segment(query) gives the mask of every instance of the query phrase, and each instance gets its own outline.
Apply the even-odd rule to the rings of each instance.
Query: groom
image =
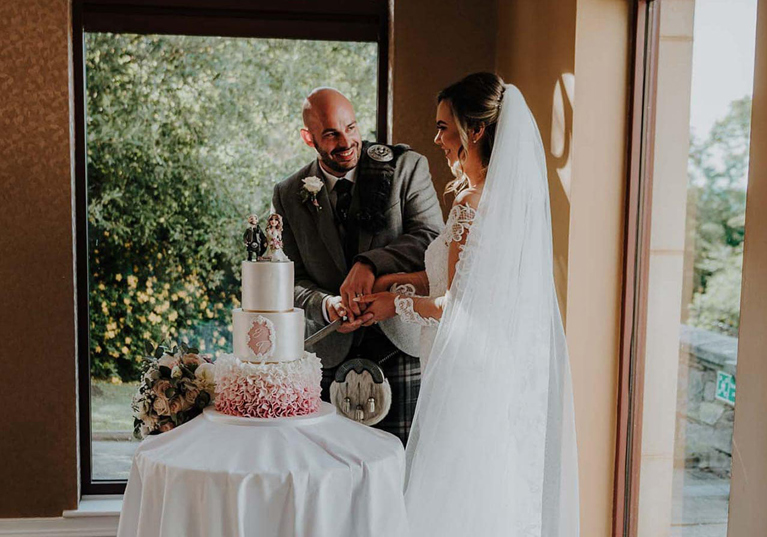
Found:
[[[320,357],[323,364],[322,398],[329,401],[329,388],[337,367],[347,360],[360,357],[372,360],[381,366],[392,388],[392,407],[385,419],[377,426],[398,436],[405,443],[410,428],[420,384],[419,360],[414,355],[418,351],[419,327],[405,324],[395,317],[378,322],[379,314],[354,302],[354,297],[371,293],[376,276],[396,272],[416,272],[424,269],[424,252],[443,227],[442,215],[425,158],[403,145],[390,146],[362,141],[352,105],[340,92],[330,88],[317,88],[304,101],[302,140],[317,151],[318,158],[275,186],[273,200],[275,211],[283,216],[284,251],[295,265],[295,305],[305,310],[307,336],[340,317],[348,317],[339,330],[308,349]],[[320,178],[321,182],[303,180],[310,177]]]

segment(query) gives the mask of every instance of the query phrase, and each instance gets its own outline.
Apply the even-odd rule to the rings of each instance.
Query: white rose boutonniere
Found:
[[[321,210],[322,208],[319,203],[317,197],[318,194],[322,189],[324,185],[323,180],[315,176],[311,176],[303,179],[304,186],[300,192],[301,197],[303,202],[311,201],[317,210]]]

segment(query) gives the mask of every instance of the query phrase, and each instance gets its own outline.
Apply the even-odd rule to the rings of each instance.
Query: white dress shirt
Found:
[[[325,179],[329,197],[334,210],[337,202],[337,194],[335,191],[335,186],[339,180],[344,179],[354,183],[357,175],[357,167],[354,168],[341,177],[336,176],[328,172],[320,162],[319,167]],[[327,301],[332,297],[329,295],[323,299],[322,306],[322,311],[325,322],[329,323],[330,321],[327,310]]]

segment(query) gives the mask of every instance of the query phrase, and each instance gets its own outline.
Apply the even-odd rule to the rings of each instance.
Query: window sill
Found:
[[[116,537],[120,513],[122,505],[122,495],[114,496],[85,496],[80,502],[77,509],[64,511],[61,517],[49,518],[38,518],[4,519],[0,520],[0,536],[71,537]]]
[[[122,507],[123,499],[123,495],[105,495],[101,496],[83,496],[79,504],[77,509],[64,511],[62,515],[63,518],[115,517],[119,518]]]

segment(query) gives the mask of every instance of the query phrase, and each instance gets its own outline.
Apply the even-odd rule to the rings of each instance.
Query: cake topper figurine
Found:
[[[283,220],[281,215],[274,213],[269,216],[266,229],[267,245],[267,251],[264,258],[274,262],[279,262],[290,261],[282,249],[283,245],[282,237],[283,225]]]
[[[256,254],[256,260],[258,260],[263,256],[267,249],[267,239],[264,233],[260,228],[258,224],[258,218],[255,214],[248,217],[248,222],[249,226],[246,230],[243,237],[243,241],[247,247],[248,255],[248,261],[253,261],[253,254]]]

